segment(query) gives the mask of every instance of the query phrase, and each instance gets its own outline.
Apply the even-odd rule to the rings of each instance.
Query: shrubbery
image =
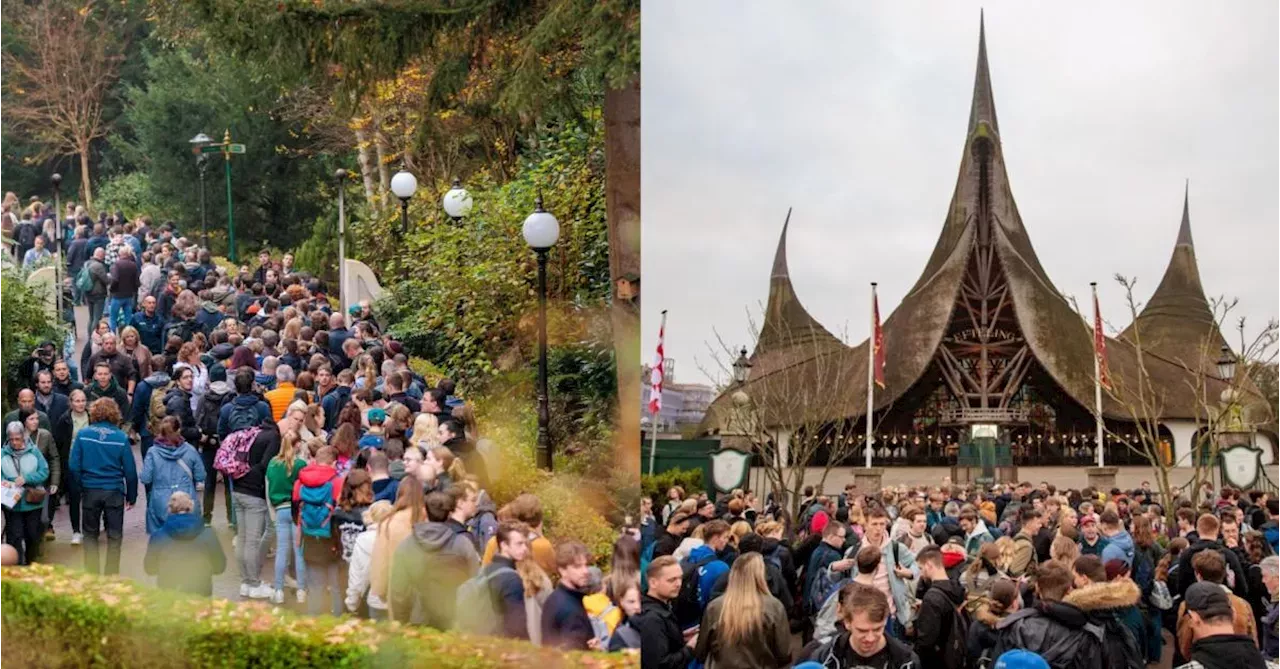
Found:
[[[3,321],[0,325],[0,350],[4,382],[3,407],[7,413],[10,404],[16,400],[17,384],[13,381],[17,376],[17,369],[21,362],[27,359],[35,347],[45,341],[52,341],[60,345],[64,335],[45,310],[44,295],[31,288],[26,282],[25,273],[16,268],[5,268],[0,279],[0,302],[3,306]]]
[[[566,653],[505,639],[470,636],[358,619],[300,616],[260,603],[235,603],[225,600],[197,598],[154,590],[123,579],[97,577],[59,567],[36,565],[25,568],[5,568],[0,579],[5,663],[25,667],[102,666],[141,667],[391,667],[414,666],[479,668],[504,666],[569,667],[612,667],[639,666],[635,655]]]
[[[699,493],[704,491],[703,474],[702,470],[696,469],[672,469],[652,476],[646,475],[641,475],[641,495],[653,497],[657,506],[665,503],[665,495],[670,488],[677,485],[681,486],[687,496]]]

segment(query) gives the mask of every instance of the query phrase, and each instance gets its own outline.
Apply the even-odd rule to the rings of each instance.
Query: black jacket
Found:
[[[541,625],[542,645],[570,650],[587,650],[589,641],[595,636],[591,621],[583,604],[584,594],[568,588],[562,583],[556,587],[543,604]]]
[[[1248,601],[1248,588],[1247,575],[1236,553],[1216,541],[1198,540],[1180,554],[1178,560],[1178,571],[1177,590],[1171,593],[1176,597],[1184,597],[1187,589],[1197,581],[1191,562],[1195,555],[1202,551],[1211,549],[1216,550],[1223,556],[1229,569],[1234,575],[1233,593]]]
[[[641,640],[641,669],[684,669],[694,657],[693,651],[686,643],[674,613],[669,605],[646,594],[642,598],[641,612],[630,619],[632,626],[639,632]]]
[[[483,567],[480,573],[487,576],[502,568],[513,569],[512,573],[503,573],[493,577],[489,582],[490,594],[494,599],[496,609],[503,612],[503,635],[511,638],[529,639],[523,583],[518,573],[513,573],[516,568],[514,561],[501,555],[495,555],[491,563]]]
[[[683,538],[681,535],[675,535],[670,533],[664,528],[659,528],[657,537],[654,548],[653,555],[654,559],[665,555],[672,555],[679,546]]]
[[[1192,643],[1191,660],[1199,662],[1204,669],[1266,669],[1266,663],[1250,635],[1217,635],[1204,638]]]
[[[63,416],[70,411],[69,398],[55,391],[51,391],[49,404],[47,408],[42,403],[38,391],[36,394],[36,408],[45,411],[52,426],[56,424]]]
[[[1053,669],[1102,669],[1104,665],[1104,628],[1086,612],[1075,606],[1059,602],[1041,602],[1034,607],[1022,609],[1004,618],[996,627],[998,638],[992,657],[999,657],[1005,650],[1023,649],[1038,653]]]
[[[483,455],[477,450],[476,445],[463,437],[456,437],[447,441],[443,445],[451,450],[456,457],[462,459],[466,469],[467,474],[475,476],[481,488],[486,490],[489,486],[489,480],[486,463]]]
[[[140,271],[138,265],[132,258],[120,257],[111,267],[109,273],[109,293],[112,298],[131,299],[136,298],[140,285]]]
[[[78,237],[70,243],[67,253],[68,271],[70,276],[74,279],[78,275],[80,270],[88,258],[88,242],[87,238]]]
[[[850,635],[848,631],[842,631],[829,641],[816,649],[806,659],[820,664],[826,669],[850,669],[865,666],[865,662],[855,654],[850,644]],[[889,661],[886,669],[917,669],[927,667],[931,669],[932,665],[922,665],[920,659],[908,644],[886,635],[885,639],[889,654]]]
[[[200,432],[197,426],[195,417],[191,407],[191,394],[174,385],[167,391],[163,398],[163,403],[165,407],[166,415],[177,417],[180,422],[180,431],[183,439],[194,447],[200,444]]]
[[[799,587],[798,570],[790,547],[776,539],[764,539],[762,554],[765,558],[767,563],[774,558],[780,563],[782,576],[787,585],[788,591],[794,595],[798,592]]]
[[[956,614],[956,608],[965,601],[965,591],[963,586],[956,582],[949,580],[933,581],[922,598],[915,622],[916,637],[914,647],[924,666],[950,669],[963,666],[964,657],[955,657],[947,652],[953,632],[953,619]],[[960,641],[961,645],[968,642],[966,638]]]
[[[233,491],[265,499],[265,477],[266,469],[270,461],[278,453],[281,442],[281,436],[274,423],[270,421],[264,422],[249,451],[249,458],[250,470],[240,478],[236,479],[233,484]]]

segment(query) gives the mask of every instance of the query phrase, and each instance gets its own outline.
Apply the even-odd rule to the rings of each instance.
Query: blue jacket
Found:
[[[118,491],[124,494],[127,504],[136,503],[138,478],[131,445],[125,433],[109,423],[97,421],[82,429],[76,436],[72,444],[70,458],[70,471],[82,490],[99,490]]]
[[[805,570],[804,581],[802,595],[806,600],[809,598],[815,577],[820,572],[825,569],[832,563],[842,558],[842,553],[824,541],[818,544],[811,555]]]
[[[13,450],[7,440],[0,451],[0,476],[6,481],[15,481],[20,474],[24,479],[24,487],[34,487],[44,485],[49,477],[49,470],[47,462],[40,450],[28,439],[28,446],[19,453]],[[15,506],[13,511],[20,512],[36,510],[42,508],[42,503],[30,504],[22,497]]]
[[[184,442],[174,446],[158,441],[148,450],[140,477],[141,483],[151,486],[147,501],[146,530],[148,534],[153,534],[160,529],[168,515],[167,505],[171,494],[179,491],[186,492],[195,502],[194,514],[200,515],[200,499],[196,490],[197,485],[205,481],[206,473],[202,458],[190,444]],[[187,465],[185,471],[182,464]]]
[[[266,375],[260,372],[255,374],[255,383],[263,387],[264,390],[274,390],[276,387],[277,378],[273,375]]]
[[[272,420],[272,412],[267,402],[250,393],[238,395],[221,407],[219,414],[217,431],[219,440],[224,439],[229,433],[228,420],[235,406],[256,406],[258,413],[258,426],[263,422]]]
[[[698,594],[700,607],[704,609],[710,601],[715,582],[721,575],[729,571],[729,565],[717,557],[716,552],[709,546],[704,544],[693,549],[688,559],[688,564],[696,564],[708,559],[713,558],[698,570]]]
[[[70,408],[68,396],[60,394],[56,391],[51,391],[49,404],[47,410],[42,403],[41,405],[39,393],[37,391],[36,400],[36,408],[45,411],[51,425],[56,424],[64,414],[68,412]]]
[[[1100,557],[1104,564],[1111,559],[1120,559],[1132,568],[1135,555],[1135,547],[1132,537],[1128,531],[1121,529],[1118,533],[1106,538],[1107,544],[1103,548]]]
[[[157,587],[176,590],[209,597],[212,593],[212,576],[226,571],[226,555],[212,528],[205,528],[199,510],[193,513],[169,515],[159,530],[151,534],[144,560],[144,568],[147,574],[157,576]]]
[[[588,642],[595,637],[594,628],[583,604],[583,594],[569,589],[562,583],[556,587],[544,602],[541,624],[543,646],[572,650],[586,650]]]
[[[164,351],[163,331],[165,324],[158,311],[148,318],[143,311],[139,310],[133,314],[129,324],[139,331],[140,343],[146,347],[153,355],[158,355]]]

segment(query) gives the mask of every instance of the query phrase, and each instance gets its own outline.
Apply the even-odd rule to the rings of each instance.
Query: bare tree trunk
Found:
[[[367,136],[364,130],[360,129],[355,131],[357,141],[358,157],[364,191],[367,202],[375,213],[379,212],[380,207],[376,192],[374,177],[374,172],[368,147]]]
[[[386,142],[381,130],[377,127],[376,116],[375,118],[375,126],[373,130],[379,178],[379,209],[383,210],[388,206],[390,194],[390,174],[386,160]]]
[[[87,211],[92,211],[92,194],[90,182],[89,150],[87,143],[80,149],[79,154],[81,173],[81,194]],[[61,211],[57,214],[61,215]]]
[[[606,90],[603,112],[605,127],[606,173],[606,198],[611,281],[613,285],[612,322],[619,404],[616,458],[620,466],[638,474],[640,455],[640,435],[639,412],[632,410],[641,403],[640,321],[638,299],[634,305],[618,298],[616,292],[618,280],[629,274],[639,276],[641,264],[640,233],[641,188],[640,179],[640,84],[637,76],[626,88]]]

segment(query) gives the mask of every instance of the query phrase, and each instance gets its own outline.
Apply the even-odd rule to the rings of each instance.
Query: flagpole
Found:
[[[1102,413],[1102,391],[1100,362],[1098,349],[1095,343],[1093,357],[1095,389],[1095,408],[1097,455],[1097,467],[1104,468],[1104,427]],[[1094,335],[1095,342],[1099,335],[1098,331],[1101,327],[1097,293],[1097,282],[1090,282],[1095,310]]]
[[[656,449],[658,430],[658,423],[661,404],[661,398],[662,386],[666,384],[663,378],[655,389],[651,382],[650,398],[651,416],[651,444],[648,467],[648,475],[653,476],[655,467]],[[662,369],[665,357],[664,341],[665,335],[665,324],[667,316],[667,310],[663,310],[660,328],[659,355],[655,363],[659,366],[657,371],[660,376],[666,372]],[[652,410],[655,393],[658,400],[657,411]]]
[[[865,440],[866,444],[865,451],[865,468],[872,468],[873,415],[874,374],[876,349],[876,290],[877,282],[871,282],[871,292],[872,296],[871,305],[870,334],[868,341],[867,389],[866,423],[865,428],[866,433]]]

